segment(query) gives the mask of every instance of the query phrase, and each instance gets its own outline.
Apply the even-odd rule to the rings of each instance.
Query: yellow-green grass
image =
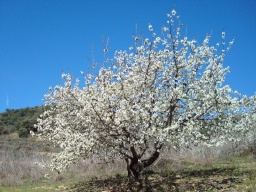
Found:
[[[244,157],[238,157],[223,161],[219,161],[212,164],[198,164],[194,162],[186,162],[186,166],[183,170],[173,171],[171,167],[163,169],[160,171],[147,170],[145,173],[145,182],[144,191],[164,191],[169,192],[173,191],[177,192],[190,191],[210,191],[208,192],[219,191],[256,191],[256,163],[251,155]],[[105,178],[91,179],[78,182],[70,186],[70,191],[127,191],[131,188],[135,191],[138,189],[139,183],[129,184],[125,174],[117,174]]]
[[[38,182],[40,183],[30,183],[18,186],[0,187],[0,192],[43,192],[60,191],[68,191],[68,189],[66,185],[66,183],[56,183],[52,184],[42,183]]]

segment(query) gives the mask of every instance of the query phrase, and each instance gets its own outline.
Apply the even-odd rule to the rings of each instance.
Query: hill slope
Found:
[[[6,134],[10,134],[14,132],[18,132],[19,136],[22,137],[27,137],[28,133],[28,130],[32,129],[37,119],[44,109],[45,108],[37,106],[35,107],[30,107],[19,109],[13,110],[15,109],[8,109],[4,112],[0,114],[0,135]]]

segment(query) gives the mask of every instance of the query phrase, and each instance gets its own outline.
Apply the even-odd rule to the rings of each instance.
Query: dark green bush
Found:
[[[21,138],[27,138],[29,134],[29,131],[25,128],[20,128],[18,131],[18,136]]]

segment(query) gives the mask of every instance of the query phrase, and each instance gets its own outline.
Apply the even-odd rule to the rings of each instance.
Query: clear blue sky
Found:
[[[91,64],[86,58],[91,58],[92,43],[94,44],[95,60],[101,61],[103,52],[102,36],[110,38],[110,51],[107,57],[111,58],[115,50],[126,49],[133,44],[133,35],[136,31],[136,25],[138,26],[137,33],[146,34],[150,22],[156,30],[166,23],[166,14],[175,8],[183,23],[187,28],[189,37],[195,36],[200,42],[208,34],[212,33],[211,43],[221,42],[221,33],[224,28],[228,41],[235,37],[235,43],[225,59],[224,66],[230,66],[231,73],[227,76],[227,82],[233,89],[250,96],[256,92],[256,0],[144,0],[49,0],[0,0],[0,112],[10,109],[14,109],[42,105],[43,96],[48,90],[48,86],[54,86],[61,81],[61,71],[69,72],[78,77],[81,70],[86,71]]]

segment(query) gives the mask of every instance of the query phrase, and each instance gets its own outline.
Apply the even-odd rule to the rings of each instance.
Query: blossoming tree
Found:
[[[243,114],[244,116],[240,118],[240,122],[241,126],[245,127],[243,134],[243,135],[239,136],[242,138],[243,147],[248,147],[253,153],[255,159],[256,157],[256,94],[252,96],[251,96],[245,104],[244,106],[246,113]]]
[[[181,23],[177,24],[178,16],[174,10],[168,16],[168,26],[163,26],[161,35],[157,35],[149,23],[149,32],[152,37],[148,38],[135,37],[135,44],[126,51],[116,51],[114,59],[107,59],[108,64],[100,68],[98,75],[85,74],[85,85],[81,86],[78,79],[74,81],[70,74],[61,75],[65,80],[65,84],[56,86],[45,95],[47,108],[38,120],[37,126],[41,137],[49,140],[64,150],[53,159],[52,169],[61,171],[80,157],[89,157],[93,155],[105,156],[106,161],[114,160],[119,157],[124,159],[127,163],[127,170],[130,177],[138,178],[144,168],[151,165],[159,156],[160,152],[166,147],[173,148],[183,145],[189,145],[201,143],[208,145],[219,145],[228,138],[232,137],[233,132],[241,131],[241,127],[234,123],[234,117],[241,112],[241,106],[245,99],[239,99],[235,97],[230,87],[224,84],[225,76],[229,70],[222,65],[226,51],[234,42],[230,42],[228,48],[217,51],[217,46],[209,46],[210,37],[208,34],[200,45],[195,39],[189,40],[187,36],[181,37]],[[221,45],[224,46],[225,33],[223,31]]]

